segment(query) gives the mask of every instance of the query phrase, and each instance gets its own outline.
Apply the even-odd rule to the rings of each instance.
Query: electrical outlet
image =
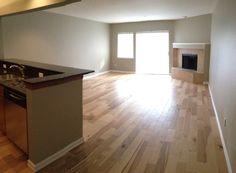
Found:
[[[6,64],[3,64],[3,68],[6,69],[7,68]]]
[[[227,125],[227,120],[228,119],[224,118],[224,127],[228,126]]]
[[[40,72],[39,71],[38,75],[40,78],[44,77],[44,73]]]

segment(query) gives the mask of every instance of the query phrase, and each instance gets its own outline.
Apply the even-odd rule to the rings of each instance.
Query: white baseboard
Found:
[[[110,70],[110,72],[117,73],[124,73],[131,74],[135,74],[137,72],[132,71],[128,71],[114,70]]]
[[[101,75],[106,74],[110,72],[117,73],[123,73],[130,74],[134,74],[136,73],[131,71],[127,71],[113,70],[110,70],[106,71],[94,74],[95,75],[86,76],[82,79],[87,80]]]
[[[29,160],[28,161],[28,166],[35,172],[39,171],[40,170],[56,160],[60,158],[66,154],[68,152],[74,148],[78,146],[84,142],[84,138],[83,137],[79,139],[66,146],[66,147],[50,156],[42,161],[36,164]]]
[[[129,71],[115,70],[109,70],[107,71],[106,71],[94,74],[94,75],[85,76],[83,79],[85,80],[89,79],[102,75],[110,72],[117,73],[133,74],[139,74],[134,71]],[[157,74],[160,75],[172,75],[170,74]],[[207,85],[208,83],[209,82],[205,82],[203,83]],[[146,74],[149,75],[153,75],[151,74]]]
[[[223,147],[225,157],[227,165],[228,171],[229,173],[233,173],[232,168],[229,157],[228,151],[226,147],[226,144],[224,139],[223,134],[220,123],[219,118],[218,112],[217,112],[215,104],[211,90],[211,88],[209,84],[208,85],[209,91],[211,99],[211,100],[213,107],[217,123],[220,135],[221,140]]]
[[[106,71],[94,74],[94,75],[85,76],[83,79],[85,80],[89,79],[102,75],[110,72],[110,70],[109,70],[107,71]]]

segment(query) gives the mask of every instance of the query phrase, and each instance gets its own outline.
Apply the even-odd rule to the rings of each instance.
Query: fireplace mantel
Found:
[[[210,45],[210,43],[173,43],[173,48],[184,49],[200,49],[205,50],[208,45]]]

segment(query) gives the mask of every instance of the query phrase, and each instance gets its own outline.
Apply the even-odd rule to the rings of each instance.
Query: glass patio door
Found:
[[[151,74],[169,74],[169,33],[167,32],[147,32],[143,33],[137,33],[136,36],[136,73]]]

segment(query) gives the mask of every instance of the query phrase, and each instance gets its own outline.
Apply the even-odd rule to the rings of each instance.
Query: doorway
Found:
[[[137,33],[136,36],[136,73],[147,74],[169,74],[169,33],[167,32],[147,32],[143,33]]]

